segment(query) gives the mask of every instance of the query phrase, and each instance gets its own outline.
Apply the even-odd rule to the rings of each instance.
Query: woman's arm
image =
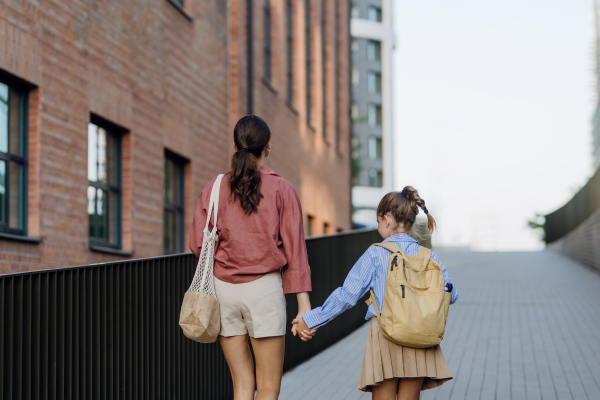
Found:
[[[301,319],[303,315],[311,310],[311,306],[308,292],[303,292],[301,293],[297,293],[298,310],[298,314],[294,320],[295,321],[300,321],[305,322]],[[298,324],[293,324],[292,331],[293,335],[296,336],[298,332],[302,332],[309,329],[305,324],[299,326]],[[301,338],[305,341],[307,340],[306,335],[302,335]],[[313,335],[308,335],[309,339]]]
[[[308,259],[304,234],[303,221],[303,216],[299,198],[293,187],[286,182],[286,186],[282,187],[278,194],[279,221],[279,234],[281,239],[283,252],[287,261],[287,265],[283,268],[282,275],[284,294],[310,292],[312,287],[311,280],[310,268],[308,264]]]

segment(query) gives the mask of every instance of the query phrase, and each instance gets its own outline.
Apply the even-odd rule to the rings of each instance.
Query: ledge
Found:
[[[193,17],[178,3],[174,0],[166,0],[170,3],[188,19],[188,20],[193,21]]]
[[[299,115],[299,111],[298,110],[294,105],[294,104],[287,100],[286,99],[286,104],[287,106],[294,114]]]
[[[273,93],[277,95],[279,92],[274,86],[270,80],[263,76],[262,81],[269,90]]]
[[[122,256],[129,257],[133,256],[134,252],[128,252],[121,250],[94,244],[90,244],[89,248],[92,251],[109,254]]]
[[[307,124],[307,126],[310,128],[308,129],[312,130],[315,134],[317,130],[315,126],[309,121]]]
[[[37,244],[41,243],[44,240],[40,237],[33,237],[18,235],[8,233],[0,232],[0,239],[10,240],[15,241],[23,242],[26,243]]]

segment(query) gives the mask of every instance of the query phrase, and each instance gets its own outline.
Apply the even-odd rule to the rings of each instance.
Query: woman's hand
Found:
[[[299,311],[297,315],[293,322],[292,332],[295,337],[300,332],[300,338],[304,341],[310,340],[316,331],[317,330],[310,330],[303,320],[302,315],[311,310],[310,300],[307,292],[303,292],[301,293],[297,293],[297,299]]]
[[[312,339],[316,332],[316,330],[312,330],[307,326],[302,317],[303,313],[299,313],[298,315],[292,322],[293,325],[292,330],[293,335],[299,334],[301,340],[306,341]]]

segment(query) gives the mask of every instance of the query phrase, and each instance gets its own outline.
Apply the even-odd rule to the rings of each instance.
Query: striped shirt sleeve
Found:
[[[349,273],[344,282],[342,287],[338,287],[327,299],[321,307],[318,307],[303,315],[304,322],[312,329],[322,326],[353,306],[364,296],[371,286],[374,272],[374,264],[372,258],[373,249],[369,248],[358,260]]]

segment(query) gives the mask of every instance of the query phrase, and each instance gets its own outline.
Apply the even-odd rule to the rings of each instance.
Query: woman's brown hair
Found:
[[[254,115],[250,115],[241,118],[237,123],[234,129],[234,143],[238,150],[233,154],[231,162],[231,169],[228,181],[231,188],[231,194],[234,200],[239,199],[241,206],[248,215],[256,210],[261,199],[263,197],[260,191],[261,178],[258,160],[261,156],[263,151],[271,138],[271,132],[266,122],[260,117]]]
[[[422,209],[427,216],[427,230],[430,235],[436,227],[435,221],[425,205],[425,201],[420,197],[417,190],[410,186],[406,186],[401,192],[391,192],[385,195],[380,202],[377,209],[377,215],[382,218],[387,214],[391,215],[397,224],[401,224],[408,235],[420,240],[424,239],[424,235],[412,229],[419,213],[419,208]]]

